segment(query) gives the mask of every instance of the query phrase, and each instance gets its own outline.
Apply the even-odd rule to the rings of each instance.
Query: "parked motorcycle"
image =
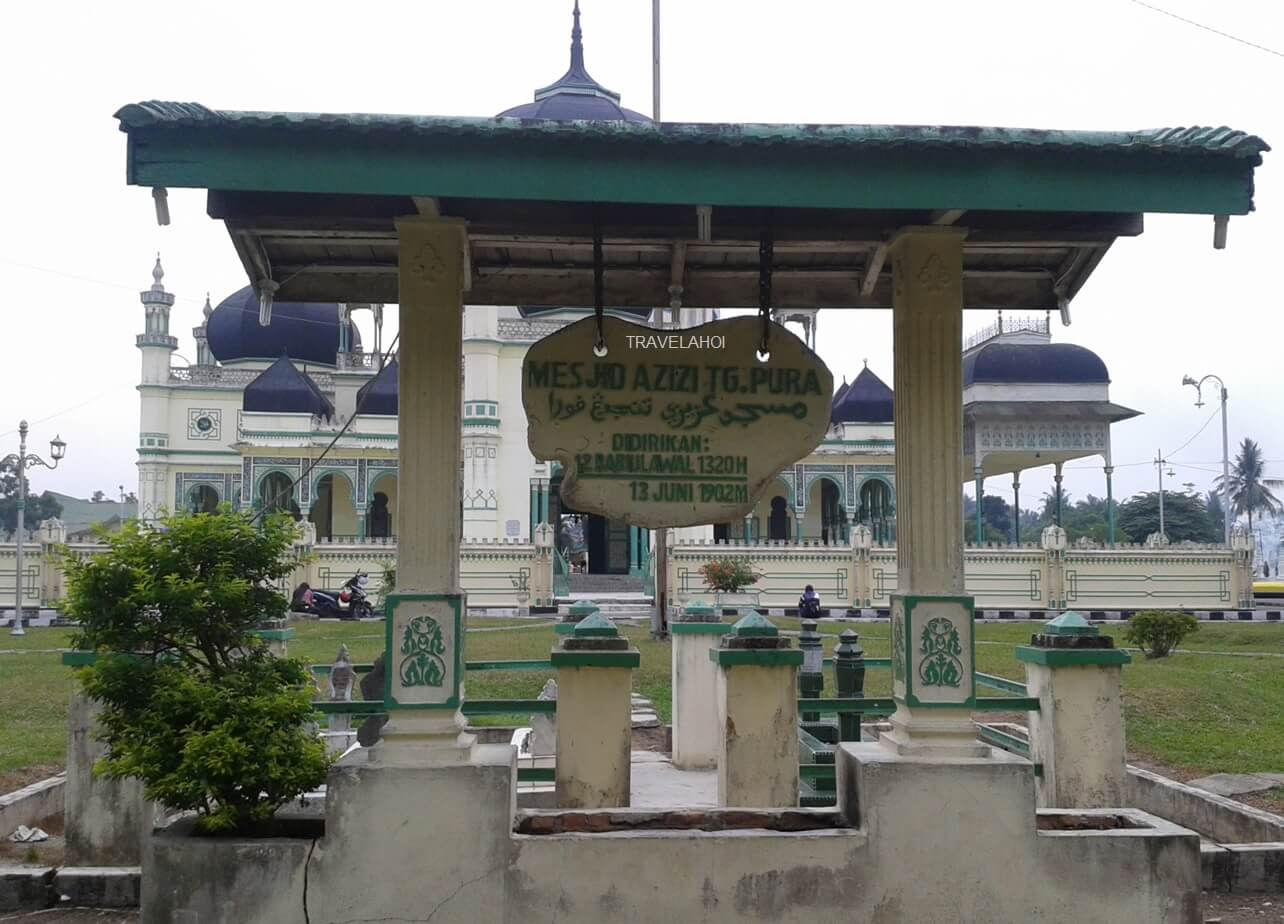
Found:
[[[369,576],[363,572],[358,572],[343,584],[337,594],[314,590],[307,583],[301,583],[295,592],[292,603],[292,610],[304,612],[323,618],[352,619],[370,618],[375,614],[365,589]]]

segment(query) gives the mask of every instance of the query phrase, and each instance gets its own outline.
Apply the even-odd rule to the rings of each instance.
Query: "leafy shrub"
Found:
[[[308,730],[312,717],[307,668],[301,660],[272,657],[263,643],[247,634],[263,620],[283,617],[289,604],[274,586],[294,569],[290,554],[296,528],[287,516],[271,516],[257,524],[252,516],[223,509],[219,513],[173,516],[154,529],[131,523],[107,539],[109,551],[84,560],[69,557],[65,563],[68,591],[63,612],[81,622],[76,647],[98,652],[100,657],[79,675],[87,694],[103,703],[100,721],[108,752],[95,771],[111,778],[135,777],[143,781],[147,796],[176,809],[197,811],[200,831],[263,832],[278,807],[323,782],[329,763],[323,744]]]
[[[757,582],[761,576],[753,571],[745,559],[725,558],[710,561],[701,566],[699,570],[705,584],[714,592],[735,593]]]
[[[1126,641],[1141,648],[1149,659],[1166,657],[1188,635],[1199,630],[1197,620],[1189,614],[1173,612],[1150,611],[1135,614],[1130,620],[1124,634]]]

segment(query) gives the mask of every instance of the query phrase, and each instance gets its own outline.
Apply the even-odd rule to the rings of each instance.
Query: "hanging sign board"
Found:
[[[596,356],[597,320],[589,316],[534,343],[524,360],[522,391],[530,448],[536,459],[560,461],[564,467],[561,494],[567,507],[651,528],[676,527],[734,521],[750,514],[766,487],[781,470],[809,454],[823,440],[829,425],[833,377],[819,357],[783,326],[771,324],[766,362],[756,358],[763,326],[758,317],[744,315],[684,330],[657,330],[610,317],[602,319],[607,354]]]

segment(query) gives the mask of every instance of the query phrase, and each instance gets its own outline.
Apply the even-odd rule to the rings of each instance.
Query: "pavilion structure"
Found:
[[[595,306],[595,249],[607,305],[665,306],[678,288],[683,306],[706,308],[880,308],[893,310],[899,591],[892,608],[895,716],[882,742],[844,746],[838,786],[872,800],[895,778],[910,787],[882,804],[920,836],[914,856],[933,857],[930,871],[874,852],[870,864],[817,884],[795,883],[790,895],[840,895],[860,920],[927,920],[970,907],[981,921],[1052,919],[1058,902],[1114,901],[1121,910],[1159,886],[1086,880],[1085,867],[1049,867],[985,837],[993,868],[1026,882],[1023,896],[985,887],[986,906],[958,897],[984,878],[959,838],[981,837],[970,825],[1000,825],[1013,837],[1030,808],[986,814],[981,808],[1030,777],[1030,765],[978,743],[971,717],[972,602],[964,593],[961,483],[969,476],[964,440],[962,328],[964,308],[1064,312],[1116,239],[1141,234],[1145,213],[1204,214],[1220,247],[1228,216],[1251,212],[1254,169],[1267,147],[1261,139],[1232,129],[1184,128],[1134,132],[1076,132],[937,126],[691,124],[215,111],[195,103],[150,102],[124,106],[117,115],[128,140],[128,182],[163,198],[166,188],[206,189],[210,217],[224,222],[268,319],[274,300],[400,304],[400,448],[398,587],[388,611],[389,658],[410,622],[428,614],[442,627],[444,683],[417,685],[389,669],[384,739],[362,767],[344,767],[330,791],[330,822],[361,852],[421,830],[425,851],[413,873],[380,868],[384,884],[362,892],[362,912],[333,910],[325,920],[373,920],[406,915],[441,920],[595,919],[637,884],[594,880],[626,847],[615,841],[557,843],[524,841],[493,868],[470,866],[475,835],[513,813],[493,803],[512,751],[477,744],[462,730],[462,604],[459,571],[463,305]],[[928,623],[962,652],[965,683],[927,687],[920,683],[918,638]],[[700,887],[675,866],[663,895],[650,886],[650,912],[632,906],[635,920],[700,916]],[[734,878],[736,864],[770,871],[765,842],[714,841],[707,847],[724,861],[710,876]],[[718,905],[719,878],[705,880],[705,919],[730,920],[740,896],[768,886],[743,878]],[[628,876],[644,880],[669,850],[650,838]],[[890,821],[866,830],[849,848],[901,836]],[[877,889],[896,892],[900,917],[880,917]],[[812,919],[805,903],[778,907],[780,921]],[[352,867],[326,867],[327,876],[365,882]],[[493,874],[499,890],[460,890]],[[598,900],[567,893],[571,879]],[[818,858],[833,839],[807,842]],[[327,886],[313,870],[312,893]]]

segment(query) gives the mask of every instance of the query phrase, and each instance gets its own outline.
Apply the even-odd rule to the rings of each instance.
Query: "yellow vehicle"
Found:
[[[1259,601],[1284,602],[1284,580],[1260,580],[1253,583],[1253,593],[1254,599]]]

